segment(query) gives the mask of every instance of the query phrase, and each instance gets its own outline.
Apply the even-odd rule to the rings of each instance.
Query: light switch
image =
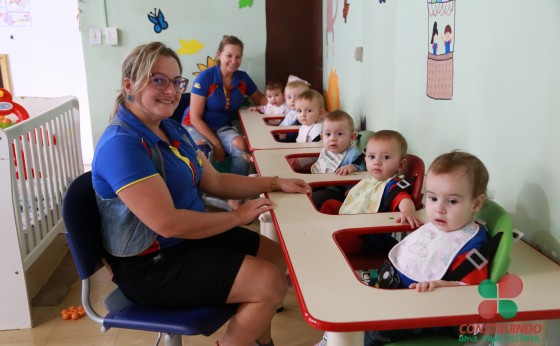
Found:
[[[106,29],[106,44],[109,45],[118,45],[118,29],[114,27],[109,27],[107,28]]]
[[[97,45],[102,44],[101,29],[99,28],[90,28],[89,31],[89,43],[92,45]]]
[[[363,59],[363,47],[359,46],[360,47],[356,47],[354,51],[354,60],[357,61],[361,62]]]

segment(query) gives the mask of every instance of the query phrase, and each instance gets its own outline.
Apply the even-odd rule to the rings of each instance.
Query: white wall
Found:
[[[30,9],[32,26],[26,27],[0,27],[0,54],[8,54],[11,84],[14,96],[53,97],[71,95],[76,96],[80,102],[81,124],[81,135],[84,163],[90,163],[93,156],[93,150],[88,102],[86,86],[86,79],[82,46],[77,17],[78,6],[77,1],[54,0],[50,1],[30,0]]]

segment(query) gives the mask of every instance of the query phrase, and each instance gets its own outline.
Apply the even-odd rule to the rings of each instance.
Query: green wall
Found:
[[[515,227],[525,233],[525,238],[559,261],[560,217],[554,210],[560,210],[560,184],[555,174],[560,168],[556,152],[560,145],[560,140],[556,133],[560,128],[560,15],[560,4],[557,0],[461,1],[456,2],[453,95],[452,100],[436,100],[426,96],[427,70],[427,51],[431,30],[428,26],[427,1],[407,1],[387,0],[384,4],[377,1],[351,1],[346,24],[342,15],[343,1],[338,1],[339,8],[334,27],[335,35],[334,54],[325,48],[324,79],[327,83],[331,69],[337,70],[340,88],[341,107],[357,119],[365,114],[369,130],[395,129],[403,133],[409,142],[410,152],[422,157],[427,165],[439,154],[457,149],[473,153],[483,160],[490,172],[489,194],[512,214]],[[353,51],[356,46],[364,46],[363,62],[354,61]],[[324,0],[324,15],[328,2],[332,0]]]
[[[107,124],[117,92],[120,88],[122,60],[131,49],[139,45],[153,41],[161,41],[177,50],[181,48],[180,38],[188,42],[194,38],[205,45],[197,53],[189,55],[180,54],[184,70],[183,75],[192,81],[194,77],[192,73],[198,71],[197,63],[206,64],[207,56],[214,57],[219,43],[223,35],[236,35],[245,43],[243,63],[241,69],[247,71],[255,81],[261,90],[264,90],[265,78],[265,48],[266,36],[265,5],[264,1],[254,1],[251,7],[239,8],[239,1],[208,0],[200,1],[187,0],[177,1],[123,0],[116,1],[98,0],[81,0],[79,4],[80,12],[80,24],[83,46],[94,144],[96,143]],[[119,36],[119,44],[115,46],[111,45],[89,45],[89,28],[117,27]],[[160,9],[169,25],[166,30],[156,33],[147,16],[155,8]]]

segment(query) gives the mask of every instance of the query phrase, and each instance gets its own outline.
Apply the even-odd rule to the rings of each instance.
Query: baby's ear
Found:
[[[483,206],[486,199],[486,198],[485,194],[481,194],[474,199],[473,208],[473,213],[477,213],[482,207]]]
[[[399,173],[399,175],[403,171],[407,164],[407,159],[405,158],[406,159],[401,159],[399,165],[398,169]]]

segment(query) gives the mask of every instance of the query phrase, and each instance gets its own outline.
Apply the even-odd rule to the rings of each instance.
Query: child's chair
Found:
[[[121,291],[117,288],[104,299],[105,306],[108,312],[105,316],[100,316],[94,309],[90,300],[90,278],[101,266],[104,251],[102,245],[100,227],[101,223],[93,188],[91,172],[86,172],[72,181],[67,190],[63,200],[62,211],[64,222],[67,230],[66,235],[70,250],[82,282],[82,303],[89,318],[101,325],[101,331],[105,332],[113,327],[118,328],[159,332],[156,346],[163,333],[166,346],[177,346],[182,345],[181,335],[196,335],[201,334],[208,336],[212,334],[224,324],[238,310],[236,304],[176,310],[149,308],[140,306],[128,300]]]
[[[354,269],[370,269],[376,265],[380,265],[386,257],[386,254],[368,254],[360,236],[355,234],[341,233],[336,238],[341,249]],[[422,208],[423,193],[422,192],[425,173],[425,165],[422,159],[412,154],[407,154],[407,165],[401,173],[406,181],[410,183],[408,189],[417,210]],[[410,231],[410,225],[402,225],[404,231]]]
[[[497,282],[506,274],[511,261],[510,250],[513,238],[512,232],[513,228],[512,222],[508,213],[496,202],[488,200],[482,209],[477,213],[476,218],[485,222],[487,228],[491,238],[500,232],[503,233],[496,251],[489,264],[490,268],[489,276],[492,281]],[[463,345],[464,343],[448,337],[437,335],[427,335],[387,344],[393,346],[420,345],[430,346],[437,345]]]

